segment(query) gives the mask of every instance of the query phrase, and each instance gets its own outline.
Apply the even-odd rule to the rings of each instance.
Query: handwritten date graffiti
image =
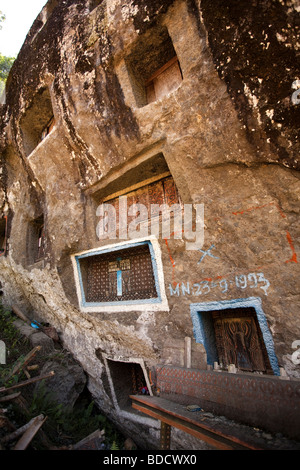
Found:
[[[250,273],[248,274],[236,275],[232,281],[224,278],[219,280],[204,280],[197,283],[177,283],[175,288],[170,283],[168,287],[171,296],[176,295],[188,295],[197,296],[206,295],[215,288],[219,289],[221,293],[225,293],[233,286],[239,289],[254,288],[261,288],[267,296],[268,294],[268,289],[270,286],[270,282],[265,277],[263,273]]]

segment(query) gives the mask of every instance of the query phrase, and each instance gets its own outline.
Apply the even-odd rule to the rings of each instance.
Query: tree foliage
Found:
[[[0,93],[3,91],[7,77],[15,59],[14,57],[8,57],[1,54],[1,51],[0,54]],[[0,9],[0,31],[2,28],[2,24],[5,20],[5,16]]]
[[[1,10],[0,11],[0,29],[2,29],[2,23],[3,23],[5,19],[5,15],[3,14]]]
[[[4,81],[7,79],[9,72],[12,66],[15,59],[16,58],[3,56],[0,52],[0,79]]]

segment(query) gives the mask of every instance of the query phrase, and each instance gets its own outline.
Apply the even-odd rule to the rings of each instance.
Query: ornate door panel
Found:
[[[85,273],[87,287],[86,294],[86,298],[87,302],[109,302],[135,300],[157,298],[156,286],[150,252],[148,245],[142,245],[124,250],[112,252],[101,255],[92,256],[87,260],[86,275]]]
[[[237,313],[230,312],[229,314],[216,312],[213,315],[217,349],[220,363],[226,366],[230,364],[235,364],[238,369],[249,371],[266,371],[266,367],[264,359],[260,337],[254,316],[236,312]]]
[[[166,204],[169,207],[176,204],[178,205],[178,210],[180,210],[181,202],[179,195],[172,176],[168,176],[152,183],[141,187],[122,195],[127,197],[127,210],[134,204],[141,204],[148,210],[146,211],[134,213],[131,215],[127,214],[127,225],[133,223],[133,227],[137,224],[148,223],[149,219],[152,218],[159,217],[160,213],[159,206]],[[112,210],[106,212],[106,216],[103,220],[103,225],[100,232],[114,238],[118,238],[118,234],[120,217],[119,196],[112,199],[105,200],[105,204],[112,206]],[[137,226],[135,230],[140,230]],[[113,234],[117,231],[114,237]]]

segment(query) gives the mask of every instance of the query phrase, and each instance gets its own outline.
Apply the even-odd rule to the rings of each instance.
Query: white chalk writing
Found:
[[[171,296],[176,295],[178,296],[183,295],[183,296],[188,295],[197,296],[206,295],[216,288],[220,290],[222,294],[225,293],[233,286],[239,289],[254,288],[261,288],[267,296],[268,294],[268,289],[270,286],[270,282],[265,277],[263,273],[248,273],[250,274],[235,275],[234,280],[223,278],[215,280],[203,280],[197,283],[183,282],[173,285],[169,284],[168,288]]]
[[[292,88],[297,91],[294,91],[291,97],[292,104],[295,105],[300,104],[300,98],[299,100],[300,92],[300,80],[295,80],[292,84]]]

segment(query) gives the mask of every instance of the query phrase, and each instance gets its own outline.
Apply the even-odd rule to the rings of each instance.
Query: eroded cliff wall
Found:
[[[293,342],[300,339],[299,322],[299,140],[299,7],[296,2],[271,0],[234,2],[197,0],[155,1],[52,1],[48,2],[34,23],[14,65],[7,84],[6,104],[2,106],[1,139],[1,183],[0,204],[3,223],[3,251],[0,258],[1,277],[6,305],[19,304],[30,317],[47,321],[57,328],[65,344],[85,368],[90,378],[90,388],[103,408],[119,422],[124,414],[113,386],[119,361],[138,363],[147,372],[158,364],[185,365],[185,337],[192,338],[192,366],[204,369],[216,353],[203,332],[211,327],[204,321],[208,312],[228,310],[236,307],[253,310],[264,340],[269,373],[279,374],[279,367],[285,367],[293,377],[299,377],[298,366],[291,359]],[[99,239],[96,231],[99,220],[97,209],[101,203],[129,193],[135,202],[142,201],[142,188],[171,177],[181,204],[204,208],[204,241],[199,247],[188,251],[185,238],[143,236],[142,240],[150,241],[155,282],[160,294],[157,302],[84,302],[86,262],[74,255],[101,254],[138,243],[138,239]],[[157,86],[157,69],[162,70],[176,56],[178,65],[162,85],[160,98],[148,101],[145,85]],[[43,249],[37,258],[34,250],[42,244]],[[202,330],[197,330],[198,311],[200,316]]]

